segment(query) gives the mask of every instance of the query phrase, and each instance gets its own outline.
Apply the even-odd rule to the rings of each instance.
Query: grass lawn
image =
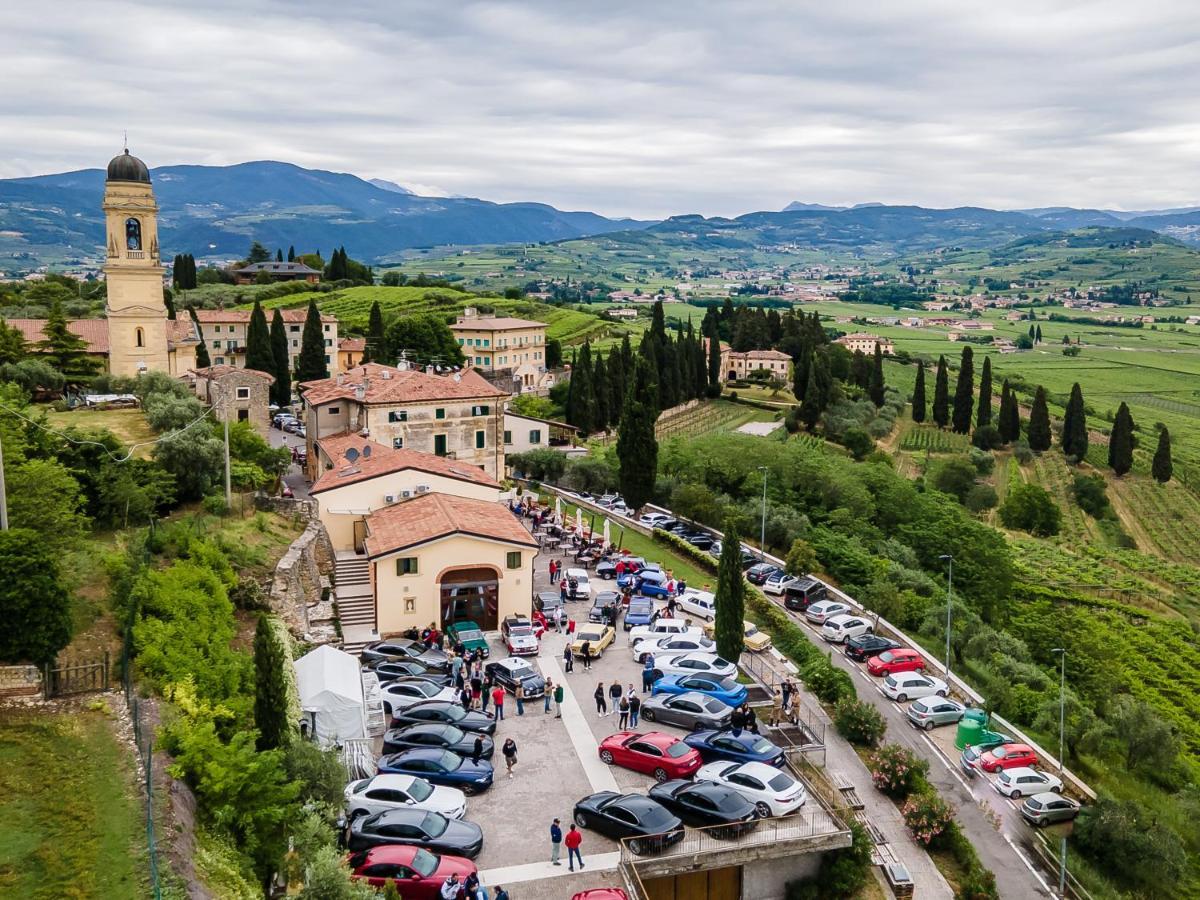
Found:
[[[53,900],[64,898],[111,898],[119,900],[146,895],[146,851],[141,802],[137,795],[135,768],[130,750],[118,743],[104,714],[82,709],[66,713],[43,711],[7,711],[0,715],[0,896]]]
[[[142,442],[154,440],[155,436],[149,426],[141,409],[124,409],[96,410],[80,409],[66,412],[48,411],[47,416],[50,425],[57,428],[72,426],[82,430],[92,430],[107,429],[127,445]],[[149,458],[152,447],[146,446],[136,450],[135,455],[142,458]]]

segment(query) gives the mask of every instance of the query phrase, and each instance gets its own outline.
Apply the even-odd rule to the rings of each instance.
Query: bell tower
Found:
[[[147,166],[126,150],[108,164],[103,205],[106,221],[107,262],[104,268],[107,288],[106,316],[108,320],[110,349],[109,368],[113,375],[134,376],[147,371],[169,371],[166,310],[163,299],[163,267],[160,263],[157,227],[157,208]]]

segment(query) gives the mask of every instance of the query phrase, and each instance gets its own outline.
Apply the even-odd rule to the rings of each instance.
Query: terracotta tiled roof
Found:
[[[264,379],[273,384],[276,378],[268,373],[256,370],[227,365],[216,365],[192,370],[195,375],[211,379],[223,377],[232,374],[240,374]]]
[[[185,314],[174,320],[166,320],[167,336],[169,344],[177,344],[189,341],[198,341],[193,324]]]
[[[887,341],[888,339],[879,337],[879,336],[867,333],[853,333],[842,336],[834,342],[841,342],[853,340],[864,340]]]
[[[790,360],[791,358],[788,354],[781,351],[767,349],[769,350],[754,350],[748,351],[744,354],[747,359]]]
[[[346,432],[318,439],[317,444],[333,463],[333,468],[322,472],[310,490],[313,494],[397,472],[410,469],[499,489],[500,485],[480,468],[460,461],[451,460],[435,455],[407,449],[395,449],[355,434]],[[354,461],[346,457],[348,450],[356,451]]]
[[[194,311],[201,324],[249,323],[252,310],[242,309],[198,309]],[[293,324],[303,324],[307,317],[307,308],[280,309],[284,321]],[[322,322],[334,323],[338,320],[332,315],[321,314]],[[264,309],[268,322],[273,318],[274,310]]]
[[[70,331],[87,341],[87,352],[97,354],[106,354],[110,352],[108,321],[104,319],[77,319],[68,321],[67,326]],[[43,330],[47,320],[41,319],[14,319],[5,320],[8,326],[20,330],[26,341],[32,344],[43,340],[45,336]]]
[[[545,328],[547,323],[510,317],[470,317],[458,319],[451,329],[491,331],[539,328]]]
[[[498,389],[473,370],[441,376],[414,369],[403,370],[373,363],[367,363],[348,370],[340,376],[302,383],[300,390],[306,401],[314,405],[341,399],[356,399],[356,387],[366,384],[364,399],[367,404],[390,404],[427,401],[465,399],[500,399],[510,395],[506,392]]]
[[[465,498],[437,493],[430,493],[371,513],[366,519],[368,532],[365,544],[368,557],[376,557],[454,534],[459,534],[497,540],[515,545],[537,547],[536,542],[511,511],[499,503]]]
[[[354,352],[361,352],[365,350],[365,338],[344,338],[339,341],[338,349],[341,351]]]

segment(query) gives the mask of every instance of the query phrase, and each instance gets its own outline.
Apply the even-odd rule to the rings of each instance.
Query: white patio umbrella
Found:
[[[576,507],[576,529],[579,534],[582,535],[583,527],[582,507]]]
[[[555,505],[555,513],[556,521],[560,523],[562,522],[562,501],[560,496],[556,496]]]
[[[611,543],[610,532],[610,522],[605,518],[603,521],[603,528],[602,532],[603,540],[603,544],[606,548]]]

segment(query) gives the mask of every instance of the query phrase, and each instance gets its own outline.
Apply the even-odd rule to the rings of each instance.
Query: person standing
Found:
[[[483,687],[483,679],[477,670],[472,676],[470,684],[471,686],[472,708],[481,706],[481,698]]]
[[[596,703],[597,711],[599,717],[606,717],[608,713],[606,702],[604,686],[603,682],[599,682],[594,693],[594,698]]]
[[[472,709],[472,695],[470,690],[464,687],[459,695],[460,702],[464,709]]]
[[[782,702],[782,707],[785,713],[790,707],[790,701],[793,690],[793,686],[790,678],[785,678],[781,686]]]
[[[654,659],[653,654],[647,654],[643,665],[642,676],[642,693],[651,692],[655,680],[654,673]]]
[[[560,589],[560,601],[565,604],[567,602],[568,594],[568,590],[566,581],[561,580],[559,581]]]
[[[581,650],[581,654],[584,665],[584,671],[589,671],[591,666],[590,652],[591,648],[590,641],[585,640],[582,645]]]
[[[630,717],[630,727],[635,728],[638,726],[641,704],[640,698],[635,692],[628,698]]]
[[[507,773],[509,778],[513,778],[513,769],[517,763],[517,746],[515,740],[511,737],[506,739],[502,748],[502,752],[505,758]]]
[[[477,735],[474,740],[473,748],[471,758],[473,763],[478,764],[483,752],[483,746],[482,737]]]
[[[551,709],[552,696],[554,685],[552,679],[547,678],[544,691],[544,713],[549,713]]]
[[[487,672],[484,676],[481,682],[480,707],[482,712],[486,713],[488,708],[489,699],[495,686],[494,680],[491,674]]]
[[[609,704],[613,713],[617,713],[619,708],[619,704],[622,697],[622,690],[618,680],[614,680],[608,689],[609,699]]]
[[[743,708],[745,719],[745,727],[754,734],[759,734],[757,716],[753,708],[747,704],[743,704]]]
[[[577,859],[581,870],[585,866],[581,855],[580,848],[582,840],[582,834],[577,830],[576,826],[572,822],[564,839],[564,842],[568,849],[569,867],[570,871],[574,871],[574,863]]]
[[[506,890],[502,886],[497,886],[495,896],[494,894],[493,900],[510,900],[510,896]]]
[[[551,559],[548,564],[548,568],[550,583],[552,586],[556,581],[555,577],[556,569],[555,564],[555,560]]]
[[[455,900],[459,897],[461,885],[457,873],[450,876],[443,884],[440,890],[440,897],[444,900]]]
[[[492,699],[495,710],[495,717],[497,721],[504,720],[505,692],[502,686],[497,685],[492,692]]]
[[[550,827],[551,851],[551,863],[556,866],[561,866],[560,857],[563,835],[558,818],[554,818]]]
[[[562,718],[562,706],[565,694],[564,688],[562,684],[556,684],[554,690],[554,698],[556,709],[556,718]]]
[[[745,718],[742,707],[738,707],[733,710],[730,719],[730,725],[734,734],[739,734],[745,725]]]
[[[628,729],[630,706],[629,701],[627,697],[621,695],[618,706],[619,716],[619,730],[623,731]]]
[[[524,682],[518,681],[515,691],[515,695],[517,707],[517,716],[524,716],[524,703],[525,695]]]
[[[453,676],[457,683],[460,680],[463,663],[463,658],[459,653],[455,653],[452,658],[451,663]]]
[[[574,657],[569,642],[565,647],[563,652],[564,666],[564,670],[567,674],[573,672],[573,663]]]

